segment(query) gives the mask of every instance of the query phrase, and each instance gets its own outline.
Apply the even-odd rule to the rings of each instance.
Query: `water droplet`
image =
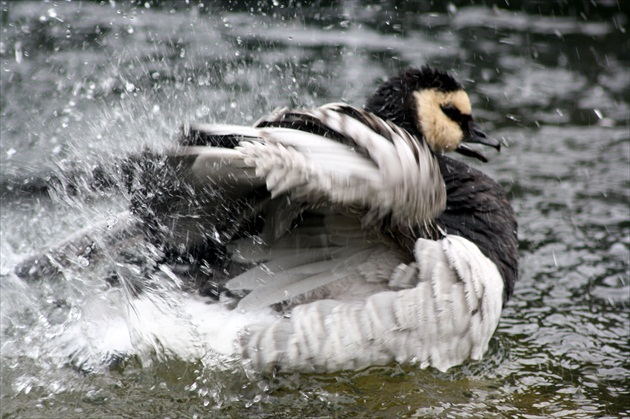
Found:
[[[219,231],[217,230],[215,226],[212,226],[212,233],[214,238],[217,243],[221,243],[221,239]]]
[[[83,267],[86,267],[90,265],[90,263],[88,259],[82,256],[79,256],[77,259],[78,264]]]
[[[118,222],[118,218],[113,216],[107,219],[107,228],[108,230],[112,230],[115,224],[116,225]]]
[[[274,275],[274,273],[271,269],[270,270],[266,264],[263,263],[259,265],[259,266],[264,273],[270,276]],[[257,282],[264,284],[266,282],[263,278],[259,278]]]

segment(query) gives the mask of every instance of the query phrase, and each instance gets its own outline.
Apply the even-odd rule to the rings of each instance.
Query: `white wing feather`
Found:
[[[353,146],[307,132],[288,128],[258,128],[223,125],[197,125],[195,129],[209,136],[228,136],[240,139],[239,146],[234,149],[192,146],[183,148],[175,154],[181,156],[198,156],[191,168],[195,178],[219,185],[250,187],[265,184],[273,197],[286,194],[303,202],[324,202],[346,206],[361,206],[367,211],[365,220],[369,222],[391,215],[392,222],[407,225],[421,223],[434,218],[444,209],[446,196],[445,187],[436,161],[427,145],[406,132],[379,119],[380,129],[385,137],[360,121],[337,111],[334,105],[303,113],[316,118],[329,128],[354,142]]]

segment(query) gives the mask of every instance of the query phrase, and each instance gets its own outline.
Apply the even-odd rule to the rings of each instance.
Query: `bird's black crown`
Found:
[[[405,86],[412,91],[416,91],[424,89],[436,89],[443,92],[451,92],[463,89],[462,85],[455,80],[449,73],[432,68],[424,65],[421,69],[411,67],[403,70],[397,77],[392,78],[389,82],[393,85],[399,84]]]
[[[434,89],[444,92],[454,92],[463,88],[450,74],[427,66],[421,68],[408,68],[403,70],[396,76],[380,84],[376,91],[368,100],[365,107],[366,110],[392,122],[415,135],[420,136],[416,122],[416,104],[412,93],[419,90]]]

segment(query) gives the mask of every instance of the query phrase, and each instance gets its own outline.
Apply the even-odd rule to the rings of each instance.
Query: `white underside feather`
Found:
[[[432,260],[424,270],[410,265],[407,271],[398,264],[391,267],[392,278],[402,271],[416,273],[414,288],[387,290],[375,283],[374,293],[361,301],[341,292],[328,299],[294,306],[289,317],[276,320],[273,327],[251,325],[241,339],[244,354],[262,369],[278,366],[305,371],[325,371],[350,368],[357,368],[394,361],[403,362],[418,362],[421,367],[432,366],[443,371],[468,359],[480,359],[498,323],[501,311],[503,282],[495,266],[472,243],[458,236],[448,236],[437,242],[419,239],[416,245],[416,255]],[[370,284],[358,270],[354,278],[363,278],[363,284]],[[426,264],[421,259],[414,262],[419,268]],[[476,294],[475,288],[485,291]],[[413,282],[406,279],[406,286]]]

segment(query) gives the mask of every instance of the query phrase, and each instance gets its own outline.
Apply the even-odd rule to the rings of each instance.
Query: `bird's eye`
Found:
[[[451,119],[459,124],[462,122],[462,113],[457,108],[452,105],[442,105],[441,108],[444,114]]]
[[[467,114],[463,114],[460,110],[451,104],[447,105],[440,106],[444,114],[459,125],[465,130],[472,119],[471,115]]]

